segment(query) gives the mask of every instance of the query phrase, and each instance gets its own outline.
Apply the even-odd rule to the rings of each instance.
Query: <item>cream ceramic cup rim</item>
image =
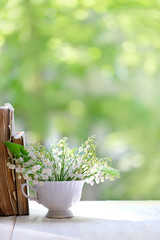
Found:
[[[63,181],[64,180],[60,181],[54,181],[56,180],[50,181],[38,181],[38,183],[54,183],[52,182],[56,183],[69,182],[77,182],[86,181],[82,179],[83,180],[75,180]],[[37,185],[36,183],[35,187]],[[29,182],[29,181],[28,180],[28,182]]]

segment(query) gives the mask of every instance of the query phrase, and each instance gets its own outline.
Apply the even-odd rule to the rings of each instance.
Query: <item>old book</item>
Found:
[[[22,195],[21,190],[21,184],[26,182],[25,181],[22,177],[19,181],[17,174],[14,169],[12,170],[7,167],[7,162],[10,161],[9,151],[7,149],[4,143],[4,141],[11,141],[19,144],[24,145],[24,132],[22,132],[15,134],[14,127],[14,111],[13,107],[9,104],[5,104],[5,106],[4,107],[0,107],[0,216],[19,215],[27,215],[29,212],[28,203],[28,199],[27,199]]]
[[[10,169],[7,167],[8,157],[8,152],[6,147],[4,143],[4,141],[9,141],[11,137],[11,130],[10,126],[11,116],[12,118],[11,110],[9,107],[5,106],[4,107],[0,107],[0,215],[6,216],[11,215],[16,215],[18,214],[17,201],[16,187],[15,178],[15,171]]]

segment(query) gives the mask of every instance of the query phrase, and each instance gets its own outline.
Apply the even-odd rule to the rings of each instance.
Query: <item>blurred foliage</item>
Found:
[[[46,0],[0,0],[0,104],[10,102],[16,110],[17,121],[26,129],[35,133],[36,140],[42,142],[51,135],[66,136],[72,138],[75,143],[83,141],[88,135],[97,134],[99,155],[113,155],[113,165],[121,170],[121,179],[111,184],[106,183],[98,186],[96,198],[101,199],[159,199],[160,169],[159,159],[160,151],[160,115],[159,111],[160,93],[159,69],[160,41],[160,0],[132,0],[128,1],[120,0],[59,0],[52,1]]]

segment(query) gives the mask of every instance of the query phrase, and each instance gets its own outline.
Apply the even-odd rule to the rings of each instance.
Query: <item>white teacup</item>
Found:
[[[72,217],[73,215],[72,211],[69,209],[72,205],[80,200],[83,186],[85,181],[83,180],[79,180],[77,181],[59,181],[47,182],[43,182],[43,185],[39,185],[39,184],[33,187],[28,183],[22,184],[21,187],[23,195],[27,198],[31,200],[37,201],[39,203],[43,205],[49,209],[47,214],[46,217],[51,218],[61,218]],[[37,198],[28,196],[24,191],[24,187],[28,185],[30,189],[36,192]]]

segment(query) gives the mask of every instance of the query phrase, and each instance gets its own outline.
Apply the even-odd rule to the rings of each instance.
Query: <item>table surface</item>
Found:
[[[45,239],[48,240],[52,239],[61,240],[123,240],[160,240],[160,201],[81,201],[75,205],[72,209],[74,213],[74,217],[65,219],[50,219],[45,217],[47,209],[41,205],[35,202],[30,202],[30,216],[20,216],[0,217],[0,240],[41,240]]]

